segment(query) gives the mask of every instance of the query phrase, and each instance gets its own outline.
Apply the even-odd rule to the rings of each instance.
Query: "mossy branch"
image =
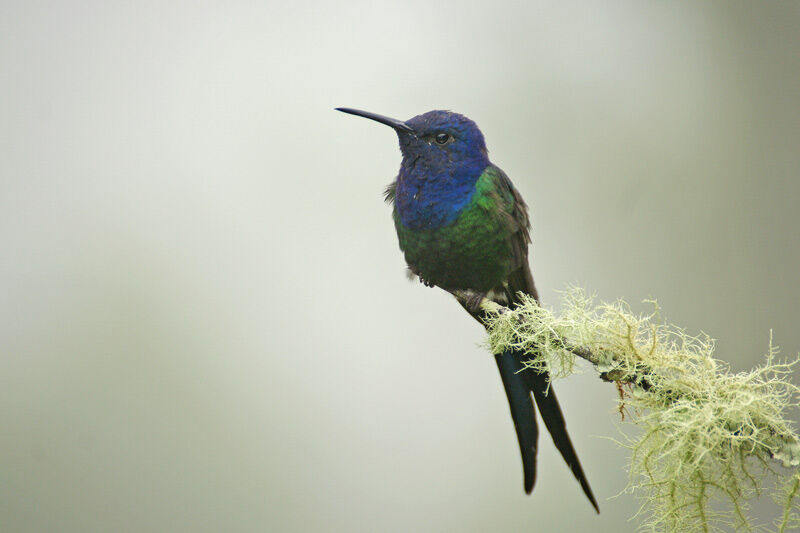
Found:
[[[580,289],[566,291],[563,310],[559,316],[537,304],[533,298],[523,297],[523,304],[512,310],[464,291],[454,294],[464,305],[481,305],[489,332],[488,345],[494,354],[510,348],[530,354],[528,369],[548,369],[554,378],[573,374],[577,356],[593,364],[603,380],[616,383],[620,394],[618,409],[642,429],[641,436],[629,437],[623,445],[631,449],[629,491],[644,495],[638,516],[644,517],[643,529],[654,531],[705,532],[728,526],[747,531],[764,530],[763,525],[753,525],[748,515],[748,502],[761,493],[768,474],[780,485],[774,496],[783,508],[774,530],[791,531],[800,526],[800,439],[787,418],[787,411],[800,405],[800,389],[790,382],[791,372],[798,361],[778,362],[771,341],[764,364],[748,372],[732,373],[725,363],[713,357],[714,341],[706,335],[692,336],[672,325],[657,323],[658,306],[652,301],[653,313],[637,317],[624,302],[598,305]]]

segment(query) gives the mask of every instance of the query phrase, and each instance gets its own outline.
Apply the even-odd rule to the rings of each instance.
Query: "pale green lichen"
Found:
[[[630,385],[620,397],[621,407],[642,431],[622,444],[631,450],[629,491],[641,495],[643,503],[637,517],[642,520],[642,530],[679,532],[714,531],[731,527],[748,531],[765,530],[748,517],[749,502],[769,485],[779,487],[773,496],[782,506],[775,523],[776,531],[792,531],[800,526],[800,440],[787,419],[787,411],[800,405],[800,391],[789,379],[797,360],[779,363],[771,341],[764,364],[748,372],[732,373],[727,364],[713,357],[714,341],[706,335],[691,336],[679,328],[658,322],[657,305],[651,314],[636,316],[624,302],[596,305],[582,290],[574,289],[565,293],[563,311],[558,315],[539,306],[531,297],[514,310],[487,305],[488,343],[494,354],[511,347],[532,355],[526,366],[535,369],[547,368],[555,378],[571,375],[576,369],[576,354],[594,364],[605,380]],[[791,469],[779,471],[774,465]]]

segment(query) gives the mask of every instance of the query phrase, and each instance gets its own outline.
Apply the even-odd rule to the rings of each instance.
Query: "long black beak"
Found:
[[[346,113],[370,119],[389,126],[398,131],[409,133],[414,133],[414,130],[404,122],[399,120],[374,113],[350,108],[334,108],[337,110]]]

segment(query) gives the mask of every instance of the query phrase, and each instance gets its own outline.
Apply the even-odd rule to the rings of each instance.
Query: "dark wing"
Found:
[[[503,199],[503,204],[506,208],[501,213],[506,219],[506,225],[510,229],[511,251],[514,259],[513,264],[518,267],[510,273],[504,288],[508,304],[513,307],[518,301],[517,293],[522,292],[534,297],[538,303],[538,294],[533,280],[528,261],[528,246],[531,242],[530,235],[530,224],[527,205],[519,192],[508,177],[500,168],[493,166],[491,170],[497,192]]]

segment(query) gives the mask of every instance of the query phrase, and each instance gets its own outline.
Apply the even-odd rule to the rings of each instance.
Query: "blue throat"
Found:
[[[469,203],[475,190],[475,184],[490,162],[483,156],[460,161],[442,168],[437,165],[426,165],[427,161],[422,158],[404,157],[398,177],[395,198],[395,208],[403,225],[412,230],[434,230],[448,225],[454,222]]]

